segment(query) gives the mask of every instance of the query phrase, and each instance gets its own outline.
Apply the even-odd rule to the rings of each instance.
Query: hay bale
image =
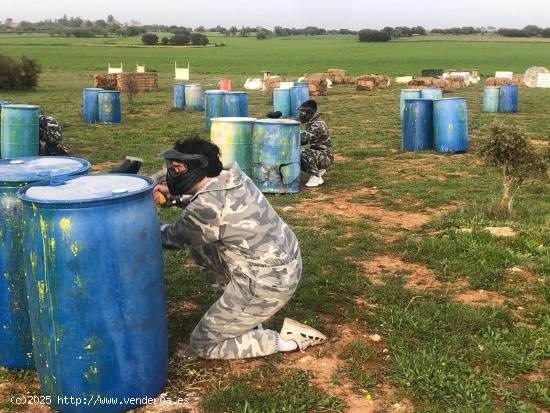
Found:
[[[447,84],[446,89],[451,89],[451,90],[464,88],[466,85],[465,81],[463,76],[450,76],[446,77]]]
[[[424,80],[414,79],[407,83],[407,87],[409,88],[416,89],[421,89],[427,86]]]
[[[516,74],[514,74],[512,79],[512,83],[518,86],[525,86],[524,75]]]
[[[309,92],[310,96],[327,96],[328,94],[328,85],[327,81],[323,79],[320,79],[316,81],[308,81],[309,83]]]
[[[356,83],[356,90],[359,91],[370,91],[374,90],[376,84],[374,80],[358,79]]]
[[[447,81],[443,79],[434,79],[432,83],[432,87],[440,88],[441,89],[445,89],[447,86]]]
[[[424,85],[428,87],[433,85],[435,78],[431,77],[415,77],[415,79],[413,79],[424,83]]]
[[[344,83],[347,84],[355,84],[357,79],[357,77],[347,76],[346,78],[345,76]]]
[[[538,67],[534,66],[536,67],[531,67],[527,69],[524,75],[524,82],[527,87],[536,87],[537,85],[537,77],[539,73],[549,73],[548,69],[544,67]]]
[[[383,75],[375,75],[376,81],[375,86],[380,89],[385,89],[389,87],[390,85],[391,80],[389,76]]]
[[[263,86],[263,90],[266,94],[271,95],[274,88],[278,88],[279,87],[281,82],[285,81],[285,78],[280,76],[270,76],[264,81]]]
[[[158,91],[158,86],[157,73],[153,72],[138,73],[136,72],[124,72],[116,74],[117,80],[117,88],[123,92],[127,91],[127,85],[131,77],[135,80],[138,92],[147,92]]]
[[[326,80],[329,78],[327,73],[305,73],[303,77],[307,80],[305,81],[315,81]]]
[[[102,88],[108,90],[117,90],[118,88],[117,78],[117,74],[99,73],[93,75],[93,83],[94,87],[98,88]]]
[[[498,86],[509,85],[513,84],[513,81],[507,78],[502,78],[488,77],[485,82],[486,86]]]
[[[342,69],[328,69],[326,72],[328,76],[329,79],[335,84],[344,84],[346,79],[347,75],[346,71]]]

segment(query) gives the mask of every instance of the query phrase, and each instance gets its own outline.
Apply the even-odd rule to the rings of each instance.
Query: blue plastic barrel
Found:
[[[406,151],[414,151],[431,150],[433,147],[434,134],[433,123],[433,100],[429,99],[405,99],[405,105],[402,132],[402,149]]]
[[[433,100],[437,99],[441,99],[443,96],[443,92],[441,89],[437,88],[423,88],[425,89],[421,89],[421,96],[419,96],[423,99],[431,99]]]
[[[274,88],[273,91],[273,99],[274,111],[279,111],[282,113],[282,117],[288,117],[291,115],[290,98],[290,89]]]
[[[419,89],[403,89],[401,90],[400,99],[400,119],[403,120],[403,117],[405,105],[405,100],[408,99],[420,99],[421,97],[421,90]]]
[[[237,162],[242,171],[251,177],[252,173],[252,136],[255,118],[239,117],[224,117],[222,118],[213,118],[210,135],[211,141],[219,147],[221,154],[221,158],[222,164],[226,165],[232,162]]]
[[[270,193],[299,193],[300,169],[300,125],[297,121],[286,119],[258,119],[254,124],[252,143],[252,178],[257,187],[263,192]]]
[[[500,86],[487,86],[484,88],[483,101],[483,112],[487,112],[494,113],[499,112],[500,90]]]
[[[202,102],[202,84],[185,84],[185,107],[188,112],[200,112],[204,110]]]
[[[468,150],[468,120],[466,98],[446,98],[434,101],[434,150],[441,152],[462,152]]]
[[[108,124],[121,124],[121,111],[120,92],[111,90],[98,91],[99,122],[99,123]]]
[[[223,110],[224,108],[224,96],[226,92],[223,90],[209,90],[205,92],[205,129],[210,131],[211,125],[211,119],[220,117],[224,116]]]
[[[25,268],[28,279],[29,309],[32,330],[36,369],[39,376],[42,396],[51,396],[52,408],[62,412],[97,413],[125,411],[144,403],[137,400],[157,396],[166,384],[168,350],[162,251],[158,217],[152,195],[154,182],[151,178],[133,175],[104,174],[83,176],[46,186],[31,186],[21,189],[18,194],[23,203],[24,235],[25,244],[33,247],[25,257]],[[62,398],[117,398],[117,404],[88,404],[77,407],[57,402]]]
[[[226,92],[224,96],[223,117],[248,117],[249,112],[248,103],[248,96],[246,92],[234,91],[236,92]]]
[[[28,157],[5,160],[0,160],[0,232],[2,239],[0,246],[0,301],[0,366],[10,368],[25,369],[34,367],[34,362],[28,309],[27,290],[24,267],[24,243],[22,239],[22,206],[16,192],[24,185],[51,177],[73,175],[85,173],[90,167],[90,163],[84,160],[76,158],[52,157]],[[33,251],[35,245],[31,245],[28,251]]]
[[[185,84],[181,83],[176,83],[174,84],[173,97],[173,107],[177,109],[181,110],[185,109]]]
[[[39,107],[34,105],[9,104],[2,106],[1,121],[1,147],[0,151],[2,158],[30,157],[39,155]]]
[[[98,92],[105,90],[101,88],[83,88],[83,93],[82,114],[84,123],[91,124],[100,122],[99,121]]]
[[[503,113],[514,113],[518,112],[518,85],[504,85],[500,87],[499,111]]]
[[[297,86],[296,85],[290,88],[290,96],[291,116],[298,117],[298,109],[302,103],[309,99],[309,86],[302,84]]]

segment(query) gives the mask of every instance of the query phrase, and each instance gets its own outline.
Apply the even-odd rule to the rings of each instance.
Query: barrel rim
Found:
[[[87,171],[91,168],[91,163],[87,160],[82,158],[74,157],[46,156],[35,156],[31,157],[23,157],[0,159],[0,164],[7,163],[17,160],[30,161],[38,159],[68,159],[76,161],[81,163],[81,167],[73,172],[70,172],[71,176],[74,174],[80,174]],[[7,183],[25,183],[23,182],[35,183],[45,178],[47,176],[38,176],[35,174],[31,175],[30,173],[27,175],[21,175],[21,178],[16,179],[4,178],[0,177],[0,185]],[[67,176],[67,173],[63,173],[56,175],[49,175],[49,177],[56,177]]]
[[[211,90],[207,90],[203,93],[208,94],[223,94],[230,93],[223,90],[215,89]]]
[[[210,121],[212,122],[216,121],[217,122],[223,121],[232,123],[243,122],[254,122],[258,120],[257,118],[249,117],[214,117],[216,118],[211,118]]]
[[[116,90],[109,90],[103,89],[105,90],[98,91],[98,93],[116,93],[120,94],[120,91]]]
[[[226,94],[245,94],[246,96],[247,92],[243,91],[225,91]]]
[[[13,104],[9,103],[11,104],[3,104],[2,107],[5,108],[9,109],[10,108],[16,109],[31,110],[39,109],[39,106],[37,105],[21,104]]]
[[[101,174],[95,174],[87,175],[92,177],[103,176],[126,176],[136,178],[141,178],[147,182],[147,186],[130,193],[125,193],[89,199],[52,200],[46,200],[30,198],[26,195],[26,191],[32,187],[40,185],[40,183],[32,183],[21,188],[17,192],[17,196],[22,202],[36,205],[47,206],[59,206],[59,210],[74,205],[87,206],[91,206],[99,204],[104,204],[108,202],[116,202],[123,199],[127,199],[141,195],[151,190],[156,185],[156,181],[150,177],[137,174],[124,174],[120,173],[116,174],[108,173],[103,173]],[[66,181],[70,181],[76,179],[83,178],[83,176],[70,176],[63,180]],[[48,186],[46,182],[44,186]]]
[[[95,88],[91,87],[93,88],[83,88],[83,91],[90,90],[96,91],[94,90],[101,91],[106,90],[108,89],[100,88]]]
[[[267,124],[290,125],[300,125],[300,122],[290,119],[258,119],[254,122],[256,123]]]
[[[420,92],[423,90],[421,89],[400,89],[401,92]]]
[[[447,98],[432,99],[435,101],[439,101],[454,100],[464,100],[464,101],[468,98],[464,97],[445,97]]]

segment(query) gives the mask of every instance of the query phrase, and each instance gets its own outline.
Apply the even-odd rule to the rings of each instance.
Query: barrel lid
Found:
[[[186,88],[189,87],[202,87],[202,84],[195,84],[191,83],[189,84],[184,84]]]
[[[217,90],[209,90],[205,91],[205,94],[222,94],[229,93],[223,90],[219,90],[215,89]]]
[[[261,120],[256,120],[255,123],[269,124],[290,125],[299,125],[301,124],[297,121],[289,119],[259,119]]]
[[[247,94],[247,92],[241,91],[228,91],[224,93],[228,94]]]
[[[56,204],[73,203],[77,202],[81,203],[122,198],[149,190],[154,184],[153,180],[144,176],[125,174],[99,174],[95,175],[87,175],[70,178],[62,182],[55,182],[48,186],[32,185],[21,191],[20,196],[22,200]]]
[[[91,166],[89,162],[83,159],[70,157],[49,157],[29,157],[0,160],[0,182],[31,182],[52,177],[77,174],[87,171]]]
[[[446,97],[448,98],[444,98],[434,99],[434,101],[441,101],[458,100],[464,100],[467,98],[463,97]]]
[[[91,88],[85,88],[82,90],[89,90],[93,91],[98,90],[96,91],[104,90],[106,89],[101,88],[97,88],[93,87]]]
[[[421,90],[422,89],[401,89],[401,92],[419,92],[420,94]]]
[[[212,117],[211,122],[227,122],[231,123],[242,122],[254,122],[258,120],[256,118],[248,117],[216,117],[218,118],[213,118]]]
[[[115,93],[119,94],[121,92],[117,90],[109,90],[101,89],[103,90],[99,90],[98,93]]]
[[[2,107],[5,108],[10,108],[22,110],[36,110],[40,107],[36,105],[20,104],[3,104]]]

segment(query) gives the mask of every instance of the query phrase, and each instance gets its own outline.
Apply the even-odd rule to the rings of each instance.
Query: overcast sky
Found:
[[[94,20],[104,18],[111,13],[118,21],[126,22],[136,20],[144,24],[172,24],[190,27],[203,26],[261,26],[272,28],[277,25],[288,27],[318,26],[329,29],[348,28],[352,29],[371,28],[381,28],[385,26],[411,26],[420,25],[426,28],[462,26],[486,26],[523,28],[528,23],[550,28],[550,0],[461,0],[457,1],[431,0],[404,0],[352,1],[324,0],[313,1],[295,0],[262,1],[238,0],[161,0],[147,1],[125,0],[95,0],[91,1],[65,0],[0,0],[0,20],[10,17],[17,21],[25,20],[32,21],[66,16]]]

